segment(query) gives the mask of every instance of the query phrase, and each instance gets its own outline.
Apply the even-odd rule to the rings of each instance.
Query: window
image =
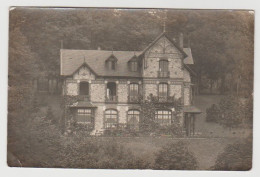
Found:
[[[138,87],[139,85],[135,83],[131,83],[129,87],[130,87],[129,90],[129,95],[132,96],[138,96]]]
[[[164,59],[162,60],[160,60],[159,63],[159,71],[162,72],[168,72],[168,61]]]
[[[113,129],[117,128],[117,122],[118,118],[117,111],[112,109],[109,109],[105,111],[105,129]]]
[[[130,129],[134,129],[135,130],[139,128],[139,121],[140,115],[140,111],[136,110],[129,110],[128,113],[128,118],[127,116],[128,120],[127,123]]]
[[[160,101],[166,101],[167,100],[168,92],[168,84],[166,83],[160,83],[159,86],[159,90],[158,88],[159,94],[158,92],[159,100]]]
[[[117,101],[117,87],[115,82],[108,82],[107,85],[106,101],[115,102]]]
[[[89,83],[87,82],[80,82],[80,95],[89,95]]]
[[[77,112],[77,123],[92,123],[92,110],[90,109],[78,109]]]
[[[155,114],[155,121],[161,125],[163,126],[168,125],[170,125],[172,121],[172,112],[169,110],[157,110]]]
[[[136,72],[138,68],[138,64],[137,61],[131,61],[130,64],[130,70]]]

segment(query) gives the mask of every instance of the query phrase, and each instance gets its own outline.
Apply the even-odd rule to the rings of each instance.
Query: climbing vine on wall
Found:
[[[182,104],[181,99],[176,99],[173,95],[172,97],[168,97],[166,102],[162,103],[158,98],[152,95],[150,95],[145,99],[141,100],[140,104],[141,106],[142,119],[140,121],[140,130],[147,133],[162,133],[178,135],[182,134],[182,131],[180,121],[181,112],[182,108]],[[172,111],[172,114],[174,118],[174,122],[172,125],[168,126],[162,126],[155,122],[155,114],[156,110],[160,109],[167,110],[172,110],[174,107],[174,111]]]

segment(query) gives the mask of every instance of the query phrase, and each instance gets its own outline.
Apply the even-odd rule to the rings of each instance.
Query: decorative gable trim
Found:
[[[98,74],[85,62],[81,65],[71,74],[72,76],[79,71],[82,67],[86,66],[95,76],[98,76]]]
[[[151,43],[144,49],[140,55],[144,54],[147,50],[151,48],[159,39],[162,39],[160,38],[164,36],[167,40],[168,40],[180,51],[183,56],[183,59],[189,56],[183,51],[184,50],[180,48],[176,43],[177,42],[174,42],[171,38],[167,36],[166,32],[164,32],[162,33]]]

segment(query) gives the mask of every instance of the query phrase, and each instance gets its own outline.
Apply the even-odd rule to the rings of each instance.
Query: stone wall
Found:
[[[106,87],[105,83],[91,83],[90,86],[91,90],[90,91],[91,95],[90,95],[92,103],[93,102],[105,102],[105,91]]]
[[[178,84],[180,85],[170,85],[169,90],[170,88],[169,93],[170,91],[170,96],[176,96],[174,97],[178,99],[182,97],[182,85]]]
[[[78,95],[78,83],[76,82],[67,82],[66,85],[66,90],[65,88],[66,92],[66,95],[70,95],[73,96]]]
[[[117,92],[118,98],[118,102],[122,102],[126,103],[128,100],[128,89],[129,85],[127,84],[118,84],[117,89],[118,89]]]
[[[169,65],[170,78],[183,78],[183,71],[182,56],[178,49],[167,39],[167,38],[163,37],[157,41],[157,43],[152,46],[145,54],[144,66],[143,77],[158,77],[159,65],[160,58],[164,58],[168,59]]]
[[[145,99],[151,94],[153,94],[153,96],[157,96],[158,94],[158,90],[157,92],[158,88],[157,84],[149,84],[145,83],[143,89],[144,89],[144,93]]]
[[[185,68],[183,74],[183,78],[185,82],[191,82],[191,79],[189,71]]]
[[[184,90],[184,105],[187,106],[185,105],[190,105],[190,100],[191,102],[190,97],[190,87],[185,87]]]

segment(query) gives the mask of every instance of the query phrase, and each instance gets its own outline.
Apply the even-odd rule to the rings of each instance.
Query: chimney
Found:
[[[98,50],[101,50],[101,48],[102,47],[98,46]]]
[[[183,33],[180,33],[179,38],[179,45],[182,50],[183,48]]]

